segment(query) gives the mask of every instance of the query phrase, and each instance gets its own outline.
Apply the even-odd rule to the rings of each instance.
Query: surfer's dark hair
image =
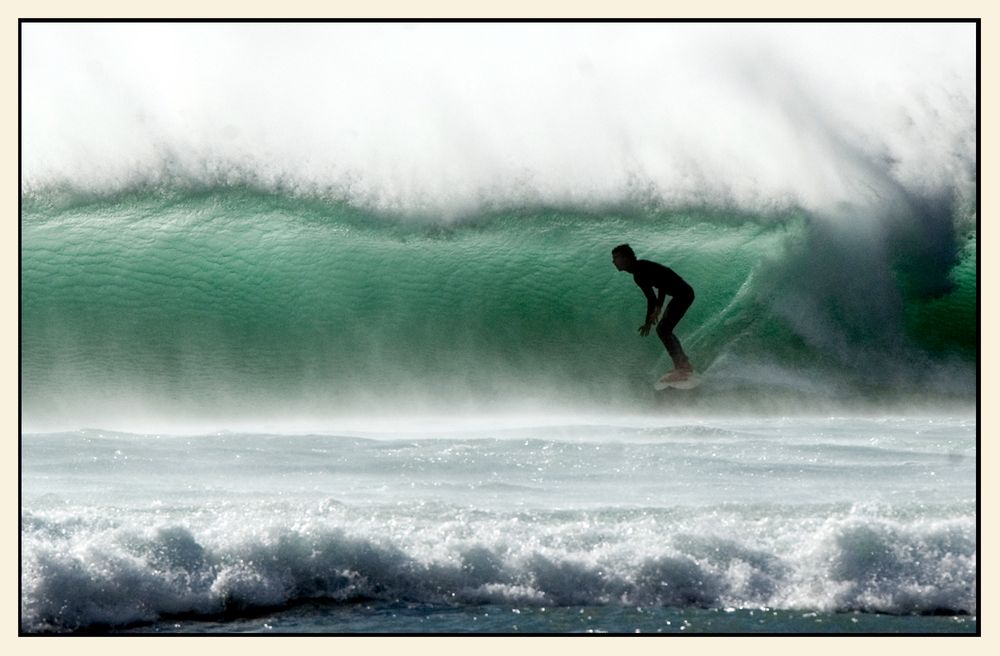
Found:
[[[626,256],[632,259],[636,259],[636,255],[632,249],[628,244],[623,244],[616,247],[612,250],[612,254],[615,255],[621,254]]]

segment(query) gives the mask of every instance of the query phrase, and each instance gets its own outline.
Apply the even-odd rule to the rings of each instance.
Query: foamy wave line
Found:
[[[467,539],[454,540],[445,527],[406,545],[359,532],[299,525],[214,546],[187,528],[173,524],[146,531],[92,526],[79,535],[75,523],[27,516],[25,523],[21,627],[24,632],[61,632],[148,623],[173,616],[197,617],[236,616],[262,608],[275,609],[311,599],[345,603],[368,601],[479,605],[484,604],[565,606],[603,605],[809,609],[829,612],[855,610],[901,614],[976,614],[976,548],[973,518],[902,523],[891,520],[851,517],[825,521],[819,529],[792,541],[804,545],[800,549],[764,548],[720,536],[674,533],[651,550],[648,539],[622,540],[618,526],[560,527],[558,535],[536,528],[515,545],[475,528]],[[428,557],[425,544],[448,545]]]

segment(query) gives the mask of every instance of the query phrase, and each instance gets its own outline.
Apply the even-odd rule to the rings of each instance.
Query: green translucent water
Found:
[[[233,410],[292,403],[302,408],[353,407],[360,403],[478,402],[559,394],[575,400],[632,402],[649,397],[648,381],[670,366],[656,337],[639,341],[635,331],[644,319],[645,300],[629,275],[615,271],[609,253],[617,243],[630,242],[640,256],[668,264],[693,285],[698,298],[676,330],[696,366],[732,388],[747,385],[807,393],[796,376],[827,385],[818,396],[923,393],[925,378],[940,380],[939,364],[959,365],[958,394],[968,394],[975,355],[976,243],[974,235],[954,259],[952,292],[935,298],[912,297],[891,276],[891,259],[876,248],[859,254],[857,244],[799,212],[758,215],[718,210],[524,208],[451,219],[375,215],[344,204],[234,190],[199,193],[132,194],[58,207],[31,199],[22,217],[22,345],[24,406],[30,416],[128,401],[200,412],[207,407]],[[761,366],[778,371],[776,380],[759,379]]]

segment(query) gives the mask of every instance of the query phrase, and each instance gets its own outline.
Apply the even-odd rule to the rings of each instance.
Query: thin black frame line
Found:
[[[679,24],[706,23],[756,23],[760,24],[777,23],[793,24],[852,23],[980,23],[981,17],[886,17],[856,18],[826,17],[813,18],[803,17],[715,17],[696,18],[684,17],[557,17],[401,17],[304,17],[298,18],[280,17],[270,18],[252,17],[248,18],[232,17],[158,17],[108,17],[104,18],[82,17],[55,18],[49,17],[24,17],[18,19],[20,23],[568,23],[675,23]]]

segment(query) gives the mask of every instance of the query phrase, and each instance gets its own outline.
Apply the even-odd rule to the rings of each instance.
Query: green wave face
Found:
[[[378,216],[345,204],[218,189],[205,193],[129,195],[62,207],[27,200],[22,217],[22,405],[26,418],[161,411],[167,414],[253,416],[271,413],[391,412],[403,408],[499,407],[517,403],[629,406],[657,403],[649,382],[670,366],[656,337],[638,338],[646,301],[628,274],[615,271],[609,251],[620,242],[632,243],[639,256],[671,266],[693,285],[698,298],[676,330],[695,364],[706,376],[699,402],[755,408],[782,394],[819,399],[929,393],[970,397],[975,391],[976,234],[949,237],[945,292],[931,294],[900,282],[919,257],[940,257],[921,251],[898,252],[838,231],[799,211],[762,215],[712,210],[530,208],[492,212],[453,221]]]

